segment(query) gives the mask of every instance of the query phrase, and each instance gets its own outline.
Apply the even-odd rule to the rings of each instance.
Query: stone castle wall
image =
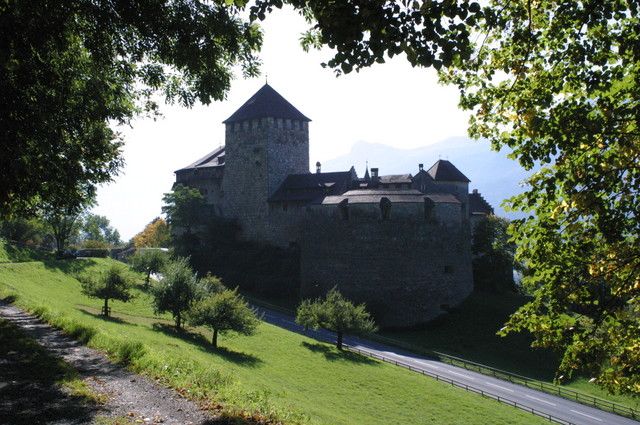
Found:
[[[176,173],[176,184],[181,184],[198,189],[205,198],[206,202],[210,205],[215,214],[222,215],[223,211],[223,187],[224,167],[206,167],[198,169],[182,170]]]
[[[263,118],[244,122],[230,123],[226,125],[226,160],[223,183],[224,213],[226,217],[237,219],[242,229],[242,238],[259,242],[272,243],[273,232],[269,222],[269,206],[267,200],[279,186],[288,174],[309,172],[309,143],[307,122],[285,119]]]
[[[349,206],[349,220],[344,220],[335,208],[317,207],[310,212],[301,236],[301,294],[303,298],[315,298],[336,285],[344,295],[356,302],[365,302],[381,327],[401,327],[424,323],[463,301],[472,291],[471,253],[468,221],[460,221],[460,204],[440,204],[436,206],[436,220],[415,219],[420,215],[420,208],[413,204],[392,205],[391,216],[386,220],[381,220],[378,205]],[[458,218],[450,216],[457,208]]]

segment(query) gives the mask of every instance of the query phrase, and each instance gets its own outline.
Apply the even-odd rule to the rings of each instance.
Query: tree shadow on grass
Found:
[[[152,325],[154,330],[164,333],[166,335],[177,338],[191,343],[197,346],[202,350],[219,356],[231,362],[250,367],[255,367],[264,362],[261,359],[251,354],[233,351],[225,347],[213,347],[208,339],[199,333],[184,329],[182,331],[178,331],[175,326],[164,323],[157,322]]]
[[[100,313],[94,312],[84,308],[77,308],[82,313],[103,321],[127,325],[132,326],[138,326],[135,324],[129,323],[121,318],[112,316],[106,317]]]
[[[45,268],[50,269],[58,270],[70,275],[74,276],[80,274],[86,270],[86,269],[96,265],[97,261],[91,258],[58,259],[52,258],[48,258],[43,261]]]
[[[330,361],[346,361],[356,363],[374,365],[379,365],[380,363],[373,359],[357,353],[352,352],[347,350],[341,351],[336,348],[335,347],[320,343],[312,343],[304,341],[301,344],[306,348],[315,353],[322,353],[326,359]]]

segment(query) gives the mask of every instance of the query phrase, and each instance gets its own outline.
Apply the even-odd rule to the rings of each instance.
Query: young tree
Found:
[[[168,247],[171,241],[171,235],[170,228],[166,221],[160,217],[156,217],[153,221],[146,226],[143,231],[137,234],[133,238],[133,243],[136,248],[151,247],[157,248],[160,247]]]
[[[212,345],[217,348],[217,342],[218,334],[222,334],[228,331],[232,331],[246,335],[250,335],[254,334],[257,328],[259,321],[254,310],[252,310],[242,298],[237,294],[237,290],[231,290],[225,289],[220,292],[214,293],[195,303],[189,313],[189,323],[194,326],[205,326],[211,329],[213,333],[212,338]]]
[[[120,300],[125,302],[130,300],[132,296],[130,289],[132,285],[124,267],[114,265],[100,275],[98,279],[87,279],[82,282],[82,293],[92,298],[104,299],[104,304],[102,314],[108,318],[110,310],[108,303],[110,299]]]
[[[190,309],[192,305],[201,295],[196,276],[189,265],[187,259],[180,258],[175,260],[168,262],[162,271],[163,276],[159,283],[153,287],[154,307],[156,314],[160,313],[169,312],[172,314],[177,329],[181,331],[183,322],[184,314]]]
[[[169,260],[168,254],[159,249],[145,249],[137,251],[131,258],[130,262],[133,269],[146,274],[145,281],[145,287],[148,287],[150,282],[150,275],[153,273],[159,273],[161,270]]]
[[[298,307],[296,318],[296,322],[305,327],[324,328],[335,332],[337,336],[336,347],[341,351],[343,343],[343,337],[346,333],[358,335],[362,335],[374,332],[378,329],[373,320],[368,313],[364,304],[355,306],[349,300],[345,299],[335,286],[329,291],[324,299],[319,299],[313,302],[305,301]]]

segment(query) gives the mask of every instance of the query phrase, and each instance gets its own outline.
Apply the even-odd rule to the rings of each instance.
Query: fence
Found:
[[[640,419],[640,411],[623,405],[549,383],[536,380],[516,374],[435,351],[418,350],[414,347],[397,340],[377,335],[371,335],[369,339],[391,345],[434,358],[443,362],[483,374],[538,390],[589,406],[634,419]],[[288,309],[270,304],[252,297],[251,301],[257,305],[289,315],[296,314]],[[381,357],[368,352],[361,352],[368,356]],[[427,375],[433,376],[432,374],[419,371]],[[388,359],[381,358],[381,360],[388,361]],[[484,396],[490,396],[484,392]]]
[[[483,374],[538,390],[583,404],[613,413],[634,419],[640,419],[640,410],[635,409],[613,402],[589,395],[553,384],[536,380],[523,376],[467,360],[435,351],[423,351],[423,354],[427,355],[443,362],[477,372]],[[415,347],[411,347],[401,342],[393,339],[375,335],[371,339],[410,350],[415,352]]]
[[[556,423],[567,425],[576,425],[573,423],[562,419],[530,407],[513,400],[503,397],[488,393],[483,390],[467,384],[448,378],[444,377],[432,372],[416,368],[404,362],[391,359],[381,355],[353,347],[346,347],[351,351],[370,357],[376,358],[385,362],[390,363],[433,378],[439,381],[445,382],[452,385],[480,395],[517,408]]]

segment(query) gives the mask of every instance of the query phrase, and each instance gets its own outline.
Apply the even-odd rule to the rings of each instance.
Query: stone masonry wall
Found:
[[[392,213],[388,220],[382,221],[375,204],[368,208],[350,208],[349,220],[343,220],[335,207],[328,210],[323,207],[311,211],[301,237],[301,294],[303,298],[313,298],[321,295],[336,285],[345,296],[356,302],[365,302],[381,327],[404,327],[423,323],[443,313],[446,308],[456,306],[471,293],[473,287],[468,223],[455,220],[450,222],[417,220]],[[435,207],[451,208],[450,204]]]
[[[242,239],[271,243],[273,233],[270,228],[268,198],[279,186],[288,174],[309,172],[309,155],[308,122],[268,118],[264,118],[226,125],[226,155],[225,174],[223,183],[224,203],[224,216],[237,219],[242,229]]]

